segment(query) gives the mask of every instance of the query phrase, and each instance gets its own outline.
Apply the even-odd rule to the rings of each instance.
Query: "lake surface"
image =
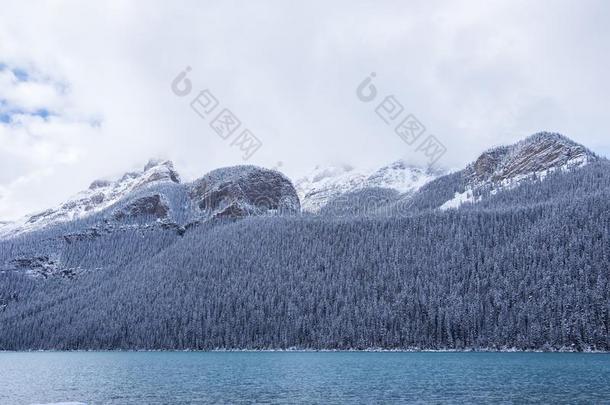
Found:
[[[97,352],[93,353],[0,353],[0,404],[10,405],[69,402],[92,404],[171,404],[245,403],[512,403],[610,403],[610,354],[474,353],[348,353],[319,352],[135,353]]]

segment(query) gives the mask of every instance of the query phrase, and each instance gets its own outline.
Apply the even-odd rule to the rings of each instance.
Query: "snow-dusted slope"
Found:
[[[475,183],[487,182],[500,183],[516,179],[536,173],[540,173],[552,169],[563,167],[580,167],[599,158],[585,147],[560,134],[543,132],[533,135],[514,145],[492,149],[482,154],[476,162],[472,164],[466,169],[469,177]]]
[[[139,172],[130,172],[115,181],[103,180],[95,180],[88,189],[79,193],[61,205],[35,214],[26,216],[12,223],[0,228],[0,237],[9,234],[15,234],[37,230],[56,223],[80,219],[101,211],[119,202],[131,193],[149,186],[165,182],[179,183],[180,179],[178,174],[174,169],[172,161],[152,160]]]
[[[237,167],[224,168],[215,170],[189,185],[189,194],[192,200],[202,213],[204,218],[233,217],[241,217],[251,215],[263,215],[269,213],[298,213],[300,209],[299,199],[295,190],[289,179],[279,172],[252,166],[235,166]]]
[[[299,195],[303,211],[312,212],[317,212],[332,199],[344,193],[362,188],[367,176],[355,170],[352,166],[344,166],[316,167],[310,174],[305,177],[295,181],[295,187]]]
[[[554,133],[543,132],[531,136],[514,145],[495,148],[485,152],[473,163],[468,166],[462,173],[465,184],[464,190],[455,194],[454,198],[444,203],[440,208],[445,209],[457,208],[467,202],[476,202],[479,197],[475,196],[482,190],[486,190],[493,194],[515,187],[525,181],[544,179],[549,173],[559,170],[567,171],[584,166],[600,159],[595,154],[585,147],[562,135]]]
[[[444,173],[409,165],[409,164],[401,160],[372,171],[359,171],[348,165],[327,167],[317,167],[307,176],[296,181],[295,186],[300,197],[302,209],[308,212],[317,212],[331,201],[343,194],[370,188],[383,188],[395,190],[401,193],[409,193],[417,191],[424,185],[438,177]]]
[[[221,216],[261,215],[270,212],[298,212],[300,207],[307,212],[318,212],[330,202],[340,196],[372,189],[394,190],[401,194],[401,201],[408,199],[426,207],[446,209],[457,208],[467,202],[476,202],[484,195],[495,194],[503,190],[518,186],[521,182],[541,178],[556,170],[572,170],[600,159],[586,148],[559,134],[539,133],[511,146],[495,148],[483,153],[478,159],[463,170],[446,177],[440,172],[412,166],[401,160],[375,170],[360,171],[348,166],[318,167],[309,175],[297,181],[294,188],[290,181],[279,172],[251,166],[241,166],[216,170],[190,184],[180,184],[180,178],[170,161],[150,161],[141,171],[128,173],[115,181],[101,180],[94,181],[89,188],[61,205],[10,223],[0,223],[0,238],[16,235],[45,228],[51,225],[87,218],[89,222],[103,221],[138,226],[155,221],[177,226]]]
[[[128,173],[115,181],[95,180],[87,190],[83,191],[59,206],[36,214],[27,216],[13,223],[0,225],[0,239],[86,218],[86,227],[95,227],[96,231],[128,227],[143,228],[157,224],[174,229],[183,229],[186,225],[220,217],[238,218],[243,216],[299,212],[300,206],[297,194],[290,180],[279,172],[253,166],[239,166],[218,169],[191,183],[181,184],[179,175],[174,169],[172,162],[152,160],[141,171]]]

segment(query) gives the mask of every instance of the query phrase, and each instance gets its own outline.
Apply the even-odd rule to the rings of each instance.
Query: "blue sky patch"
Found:
[[[38,116],[46,120],[54,114],[51,111],[45,108],[38,109],[34,111],[26,111],[22,109],[9,106],[6,100],[0,98],[0,123],[11,123],[13,115],[23,115]]]
[[[12,69],[13,74],[14,74],[18,81],[28,81],[30,76],[26,70],[18,68],[13,68],[15,69]]]
[[[31,114],[34,115],[39,116],[45,119],[46,119],[52,114],[46,109],[40,109]]]
[[[0,72],[7,70],[11,71],[18,81],[22,82],[29,81],[30,79],[30,75],[26,69],[20,68],[10,68],[6,63],[0,62]]]
[[[0,99],[0,123],[6,123],[10,122],[11,118],[11,116],[6,110],[7,101],[3,99]],[[0,71],[2,70],[2,66],[0,63]]]

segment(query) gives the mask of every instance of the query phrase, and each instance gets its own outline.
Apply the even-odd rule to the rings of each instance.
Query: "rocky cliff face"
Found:
[[[531,136],[512,146],[496,148],[483,153],[474,163],[467,168],[467,177],[474,183],[486,182],[499,183],[516,179],[521,177],[556,169],[563,168],[579,167],[598,159],[596,155],[583,146],[578,144],[566,137],[559,134],[543,132]]]
[[[33,214],[0,228],[0,237],[9,235],[38,230],[54,224],[80,219],[102,211],[116,204],[133,193],[152,185],[166,183],[179,183],[180,179],[178,174],[174,169],[172,162],[168,161],[151,160],[141,172],[131,172],[124,175],[119,179],[114,181],[106,180],[95,180],[87,190],[83,191],[59,206],[45,210],[39,213]]]
[[[180,178],[171,161],[151,160],[142,171],[127,173],[115,181],[99,180],[92,182],[89,188],[59,206],[25,217],[18,221],[0,226],[0,238],[6,238],[84,219],[88,220],[87,226],[95,227],[95,231],[114,229],[128,223],[132,227],[153,225],[158,223],[166,227],[181,229],[190,223],[197,223],[214,218],[228,217],[237,218],[244,216],[300,212],[299,199],[291,182],[279,172],[250,166],[241,166],[216,170],[191,183],[180,184]],[[90,228],[69,236],[90,235]]]
[[[461,192],[457,192],[453,198],[445,202],[440,209],[457,208],[463,204],[476,202],[482,197],[476,197],[483,189],[494,195],[500,191],[516,187],[524,181],[539,180],[543,179],[550,173],[560,170],[566,171],[576,169],[601,159],[588,149],[566,137],[556,133],[542,132],[533,135],[513,145],[499,147],[486,151],[474,162],[459,173],[464,183]]]
[[[117,220],[121,220],[128,217],[135,218],[148,216],[160,219],[163,219],[167,217],[170,209],[168,204],[160,194],[155,194],[139,198],[138,198],[131,202],[130,202],[124,207],[115,211],[112,217]]]
[[[63,267],[58,259],[47,256],[35,256],[33,257],[23,257],[14,259],[4,264],[0,264],[0,272],[23,272],[31,276],[45,278],[60,276],[58,277],[73,278],[79,273],[79,269],[67,268]]]
[[[218,169],[191,184],[189,193],[196,205],[207,217],[242,217],[252,215],[263,215],[269,213],[296,213],[300,211],[300,204],[298,196],[290,180],[279,172],[251,166],[238,166],[229,168]]]

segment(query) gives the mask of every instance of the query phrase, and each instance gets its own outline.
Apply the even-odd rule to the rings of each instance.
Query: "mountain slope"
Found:
[[[297,194],[291,182],[280,172],[265,170],[252,166],[239,166],[234,168],[220,169],[211,172],[202,178],[192,183],[189,187],[191,197],[196,205],[210,217],[241,217],[251,215],[263,215],[267,213],[296,213],[300,211],[300,202]]]
[[[151,160],[141,172],[129,172],[115,181],[95,180],[89,188],[57,207],[28,216],[0,228],[0,239],[41,231],[51,228],[68,229],[73,228],[85,230],[91,228],[108,230],[123,226],[144,227],[156,224],[173,227],[182,227],[221,216],[234,217],[272,213],[279,210],[292,213],[299,212],[300,208],[298,197],[290,181],[278,172],[252,166],[241,166],[219,169],[191,183],[182,184],[172,162]]]
[[[542,132],[531,136],[513,145],[495,148],[485,152],[474,162],[462,170],[437,179],[426,185],[413,196],[405,198],[402,204],[411,206],[414,210],[431,209],[454,209],[468,203],[476,203],[503,191],[513,189],[525,184],[542,181],[551,174],[557,172],[569,172],[600,161],[598,156],[585,147],[560,134]]]
[[[281,174],[247,166],[216,171],[187,186],[169,181],[145,187],[96,214],[0,240],[0,350],[65,349],[384,349],[610,350],[610,163],[567,139],[544,133],[512,146],[488,152],[483,161],[430,182],[412,195],[401,195],[395,190],[367,188],[349,193],[345,206],[337,198],[316,215],[284,215],[297,211],[295,194]],[[438,209],[469,186],[477,202],[446,210]],[[394,204],[401,209],[378,215],[352,207],[370,202]],[[237,216],[222,215],[234,206]],[[186,224],[179,233],[169,225]]]
[[[402,194],[415,192],[425,184],[440,176],[442,172],[429,169],[425,169],[409,165],[409,164],[401,160],[372,171],[359,171],[350,166],[318,167],[307,176],[294,182],[299,195],[303,210],[307,212],[316,213],[332,201],[343,195],[369,189],[390,189]]]
[[[0,229],[0,237],[39,230],[60,223],[81,219],[104,210],[141,189],[151,186],[164,183],[179,183],[180,179],[171,162],[167,161],[157,161],[151,160],[141,172],[129,172],[116,181],[102,180],[93,181],[88,190],[83,191],[59,206],[34,214],[25,217]]]
[[[0,301],[6,306],[0,313],[0,349],[143,349],[269,349],[273,348],[332,349],[447,349],[610,350],[609,319],[610,285],[610,168],[591,174],[593,166],[557,175],[566,184],[581,184],[592,176],[603,175],[580,199],[549,200],[533,208],[435,211],[409,217],[368,219],[329,219],[325,217],[252,217],[224,224],[205,224],[164,243],[157,233],[146,239],[126,235],[104,236],[92,242],[83,241],[70,244],[71,255],[92,259],[94,253],[125,259],[109,267],[52,283],[33,283],[14,274],[6,275],[0,285]]]

